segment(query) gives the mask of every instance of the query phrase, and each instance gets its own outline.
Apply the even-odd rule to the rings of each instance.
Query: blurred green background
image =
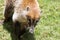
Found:
[[[34,36],[35,40],[60,40],[60,0],[38,0],[40,7],[42,11],[41,18],[38,24],[35,29],[34,34]],[[2,26],[1,21],[3,18],[3,14],[4,4],[4,0],[0,0],[0,40],[11,40],[11,36],[10,32],[9,32],[3,28],[3,24]],[[28,37],[27,40],[29,39]],[[8,24],[7,26],[9,26]]]

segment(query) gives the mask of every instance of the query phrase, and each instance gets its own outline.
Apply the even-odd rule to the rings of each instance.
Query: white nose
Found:
[[[30,33],[34,33],[34,29],[30,29],[29,31]]]
[[[30,26],[32,27],[29,27],[29,32],[33,34],[34,32],[34,26]]]

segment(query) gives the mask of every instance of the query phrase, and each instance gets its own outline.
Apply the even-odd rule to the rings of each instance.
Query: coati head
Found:
[[[37,1],[38,0],[24,0],[19,4],[20,3],[16,4],[19,6],[15,6],[15,7],[14,11],[15,9],[13,16],[13,21],[16,22],[17,21],[21,23],[22,25],[22,27],[21,27],[23,31],[23,28],[28,29],[30,33],[33,33],[34,28],[39,20],[40,18],[40,10],[39,5]],[[24,25],[24,26],[23,27],[23,25]]]

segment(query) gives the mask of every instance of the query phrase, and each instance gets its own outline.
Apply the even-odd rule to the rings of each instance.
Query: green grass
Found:
[[[60,40],[60,0],[38,0],[39,4],[40,4],[40,7],[42,11],[41,18],[37,26],[36,26],[33,37],[34,37],[34,39],[32,38],[32,40]],[[4,25],[0,25],[0,40],[11,40],[11,33],[9,32],[6,29],[4,29]],[[3,16],[2,13],[3,13],[3,7],[4,7],[3,0],[0,0],[0,18],[1,20],[3,19]],[[31,39],[31,37],[29,37],[27,35],[24,35],[28,37],[25,37],[26,40],[28,40]],[[10,26],[8,24],[5,24],[5,26]],[[11,31],[11,30],[10,30]],[[30,36],[30,35],[29,36]]]

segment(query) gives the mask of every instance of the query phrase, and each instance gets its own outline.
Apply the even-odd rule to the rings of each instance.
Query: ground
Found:
[[[41,11],[42,9],[41,18],[38,24],[35,28],[34,35],[33,33],[32,38],[30,34],[29,37],[26,33],[25,36],[24,40],[60,40],[60,0],[38,0],[38,1],[40,5]],[[2,0],[0,0],[0,40],[12,40],[12,36],[10,35],[12,35],[10,31],[13,29],[10,29],[9,31],[10,26],[9,23],[5,24],[3,22],[3,17],[4,19],[3,15],[4,3],[4,1]],[[7,26],[8,26],[8,27],[7,28]],[[14,38],[14,37],[13,36],[13,38]]]

